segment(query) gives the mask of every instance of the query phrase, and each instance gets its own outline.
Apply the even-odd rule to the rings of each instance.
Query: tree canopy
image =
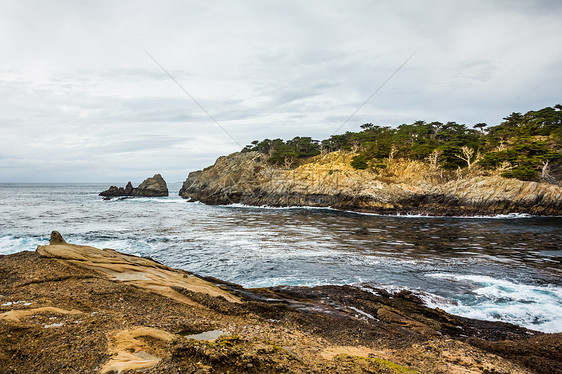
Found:
[[[268,161],[274,164],[285,164],[317,155],[324,151],[329,152],[345,150],[355,152],[351,165],[358,169],[373,168],[382,165],[384,160],[399,158],[431,162],[446,170],[471,167],[477,164],[480,168],[501,170],[502,176],[526,180],[539,180],[540,174],[549,163],[562,162],[562,105],[522,113],[511,113],[498,126],[489,126],[484,123],[477,123],[471,128],[455,122],[434,122],[416,121],[411,124],[403,124],[395,128],[368,123],[361,125],[361,131],[334,135],[322,141],[314,140],[310,137],[298,137],[285,141],[281,139],[255,141],[244,148],[242,152],[256,151],[268,155]]]

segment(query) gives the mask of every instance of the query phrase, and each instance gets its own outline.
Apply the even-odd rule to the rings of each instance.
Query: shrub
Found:
[[[512,169],[501,174],[502,177],[509,178],[513,178],[525,181],[539,181],[539,174],[536,170],[526,165],[522,165],[524,166],[519,166]]]

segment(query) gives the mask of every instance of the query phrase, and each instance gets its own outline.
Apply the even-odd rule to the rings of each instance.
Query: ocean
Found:
[[[209,206],[199,203],[191,203],[177,196],[181,183],[169,184],[170,196],[163,198],[133,198],[104,201],[97,193],[108,188],[109,184],[0,184],[0,255],[35,250],[36,246],[47,244],[52,230],[58,230],[69,243],[89,245],[152,258],[166,265],[240,284],[247,288],[283,285],[353,285],[368,290],[373,287],[391,290],[409,289],[417,294],[431,307],[438,307],[454,314],[473,318],[507,322],[545,332],[562,332],[562,217],[536,217],[521,215],[468,218],[458,217],[384,216],[305,207],[274,208],[240,206]]]

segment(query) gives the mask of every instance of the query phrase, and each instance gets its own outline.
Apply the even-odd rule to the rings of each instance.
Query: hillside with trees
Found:
[[[348,132],[319,141],[308,137],[298,137],[285,141],[281,139],[254,141],[241,152],[258,152],[265,155],[269,163],[289,167],[296,167],[311,157],[336,151],[352,152],[351,166],[356,169],[377,171],[388,167],[389,163],[396,159],[420,161],[445,172],[499,173],[503,177],[529,181],[541,181],[558,185],[562,179],[562,105],[558,105],[524,113],[513,113],[507,116],[499,125],[489,126],[482,122],[471,127],[453,122],[433,122],[417,121],[411,124],[403,124],[395,128],[368,123],[361,126],[361,130],[357,132]]]

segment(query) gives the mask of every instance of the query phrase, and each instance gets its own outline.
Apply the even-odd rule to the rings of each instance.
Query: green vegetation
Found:
[[[268,162],[275,164],[282,164],[287,162],[291,163],[296,159],[312,157],[320,154],[319,142],[309,137],[296,137],[285,142],[281,139],[273,139],[275,140],[266,139],[260,142],[258,141],[253,141],[251,145],[247,145],[241,152],[248,152],[255,151],[269,155]]]
[[[390,371],[391,373],[400,374],[419,374],[419,372],[404,366],[399,365],[391,361],[378,358],[367,358],[360,356],[355,355],[351,355],[343,353],[335,357],[346,359],[344,358],[350,358],[350,359],[363,361],[376,363],[384,372]]]
[[[372,359],[372,360],[376,362],[380,365],[387,368],[392,370],[394,373],[403,374],[419,374],[419,372],[409,368],[402,366],[390,361],[376,358]]]
[[[256,151],[268,155],[268,161],[273,164],[291,165],[297,160],[315,156],[323,152],[350,151],[356,153],[350,164],[357,169],[367,169],[382,168],[391,160],[397,158],[425,161],[435,167],[451,170],[477,167],[484,170],[497,171],[504,177],[533,181],[547,178],[549,168],[562,162],[562,104],[524,113],[513,113],[506,117],[500,125],[488,127],[485,123],[479,123],[470,128],[463,124],[417,121],[411,124],[402,124],[396,128],[377,126],[370,123],[362,125],[360,132],[348,132],[320,141],[314,140],[309,137],[299,137],[286,141],[280,139],[256,141],[244,148],[242,152]]]

